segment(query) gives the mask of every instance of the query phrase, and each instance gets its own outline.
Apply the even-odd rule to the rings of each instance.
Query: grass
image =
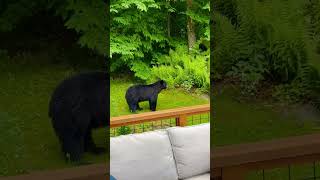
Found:
[[[61,152],[60,145],[51,125],[51,121],[48,116],[48,105],[51,94],[58,83],[66,77],[81,70],[75,69],[68,65],[58,65],[46,64],[42,58],[35,56],[23,57],[19,56],[7,60],[1,59],[0,70],[0,137],[0,145],[1,149],[0,154],[0,176],[5,176],[14,175],[49,169],[59,169],[74,166],[65,161]],[[101,146],[105,146],[106,133],[105,129],[94,130],[94,138],[97,144]],[[106,155],[94,155],[85,153],[84,157],[84,161],[91,162],[105,162]],[[40,62],[33,64],[29,63],[25,64],[18,64],[17,62],[27,61]]]
[[[298,116],[295,109],[291,109],[288,113],[284,113],[280,110],[275,109],[275,106],[267,106],[261,103],[242,103],[234,100],[234,94],[226,91],[218,95],[214,96],[212,103],[214,107],[214,115],[213,130],[211,140],[211,144],[214,146],[222,146],[232,144],[236,144],[261,141],[275,139],[285,137],[295,136],[319,132],[320,128],[319,123],[320,116]],[[312,176],[312,168],[309,166],[295,166],[291,171],[293,175],[292,178],[296,179],[298,177],[308,177]],[[275,169],[265,172],[267,179],[288,179],[288,168],[282,168],[278,169]],[[262,179],[262,172],[252,172],[247,179],[255,180]],[[319,169],[319,163],[316,168]],[[318,174],[320,173],[317,169]]]
[[[209,101],[203,97],[193,94],[187,92],[180,89],[168,89],[163,91],[158,95],[157,110],[161,110],[174,108],[181,107],[190,106],[208,103]],[[137,84],[133,80],[116,78],[113,78],[110,83],[111,83],[111,87],[110,92],[111,97],[110,101],[111,117],[114,117],[122,115],[131,114],[125,99],[125,94],[127,89],[132,85]],[[138,105],[144,110],[137,112],[140,113],[145,112],[149,112],[149,102],[142,102]]]
[[[316,119],[302,120],[294,116],[294,114],[290,115],[286,115],[275,111],[269,107],[264,107],[263,105],[254,103],[250,104],[239,103],[226,95],[220,95],[215,98],[216,102],[214,102],[215,115],[214,128],[213,144],[218,146],[222,145],[243,143],[274,139],[282,137],[295,136],[315,132],[319,132],[319,125]]]
[[[209,103],[209,100],[199,95],[188,93],[181,89],[168,89],[163,91],[158,95],[157,110],[170,109],[180,107],[190,106]],[[138,83],[126,78],[113,78],[111,81],[111,108],[111,117],[119,116],[129,114],[131,114],[128,107],[125,97],[126,90],[132,85]],[[124,127],[112,128],[110,131],[110,137],[132,133],[137,133],[155,130],[156,129],[163,129],[167,127],[175,126],[175,119],[171,119],[173,118],[159,121],[148,122],[141,124],[128,126]],[[208,115],[197,115],[188,117],[188,125],[191,125],[208,122],[209,120]],[[148,102],[142,102],[138,104],[144,109],[136,113],[150,112]]]

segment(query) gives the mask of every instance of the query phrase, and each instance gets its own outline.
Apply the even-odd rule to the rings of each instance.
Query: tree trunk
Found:
[[[187,27],[188,43],[188,47],[189,49],[193,48],[194,45],[196,41],[195,26],[193,20],[188,15],[187,20]],[[187,0],[187,10],[191,10],[192,4],[192,0]]]

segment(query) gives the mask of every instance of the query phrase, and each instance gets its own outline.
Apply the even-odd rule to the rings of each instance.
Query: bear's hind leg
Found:
[[[102,147],[97,147],[95,144],[93,140],[92,135],[91,129],[88,129],[85,137],[85,145],[84,147],[86,152],[91,152],[95,154],[99,154],[104,153],[106,152],[106,148]]]
[[[65,129],[65,132],[69,134],[65,137],[66,139],[65,148],[66,146],[66,153],[69,153],[71,161],[80,161],[81,157],[84,152],[86,132],[89,127],[90,123],[90,114],[85,110],[88,108],[82,107],[80,106],[79,108],[74,110],[73,113],[72,120],[72,124],[70,124],[68,129]]]
[[[73,117],[70,114],[64,111],[59,112],[55,114],[55,115],[52,120],[53,124],[53,126],[60,141],[62,151],[67,161],[79,161],[81,158],[82,149],[81,146],[81,142],[80,138],[76,138],[77,129],[70,120]]]

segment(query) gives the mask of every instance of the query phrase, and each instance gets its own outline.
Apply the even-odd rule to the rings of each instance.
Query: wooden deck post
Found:
[[[181,126],[182,127],[187,126],[187,116],[185,115],[180,115],[180,116],[176,118],[176,126]]]

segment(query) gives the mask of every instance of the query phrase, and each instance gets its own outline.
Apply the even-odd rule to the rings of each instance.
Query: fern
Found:
[[[181,87],[189,91],[192,88],[199,88],[207,92],[209,91],[210,81],[209,74],[209,56],[205,54],[199,54],[194,53],[188,54],[185,46],[178,46],[175,51],[170,50],[169,56],[165,56],[159,57],[158,64],[157,66],[152,67],[151,71],[153,77],[149,79],[152,80],[159,78],[163,79],[167,81],[169,87]]]
[[[217,5],[214,7],[217,11],[214,15],[215,22],[214,33],[214,50],[213,48],[214,60],[213,69],[215,78],[233,77],[240,80],[240,86],[249,88],[240,88],[252,96],[257,93],[256,88],[262,81],[267,81],[277,85],[274,95],[276,97],[291,97],[301,102],[303,98],[311,100],[314,99],[319,99],[319,90],[318,85],[319,78],[316,74],[319,69],[320,65],[318,61],[319,55],[313,47],[316,41],[315,35],[317,31],[316,25],[319,20],[317,15],[319,12],[317,8],[319,4],[318,0],[307,2],[303,0],[293,0],[289,1],[283,0],[230,0],[224,1],[216,0]],[[306,13],[304,8],[308,7],[310,11]]]

